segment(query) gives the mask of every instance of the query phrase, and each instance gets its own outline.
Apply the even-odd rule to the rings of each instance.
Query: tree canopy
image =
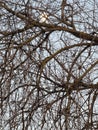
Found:
[[[69,130],[93,130],[98,129],[98,103],[97,105],[98,97],[98,33],[97,35],[98,27],[98,4],[97,0],[29,0],[0,0],[0,113],[1,117],[0,122],[0,126],[1,130]]]

